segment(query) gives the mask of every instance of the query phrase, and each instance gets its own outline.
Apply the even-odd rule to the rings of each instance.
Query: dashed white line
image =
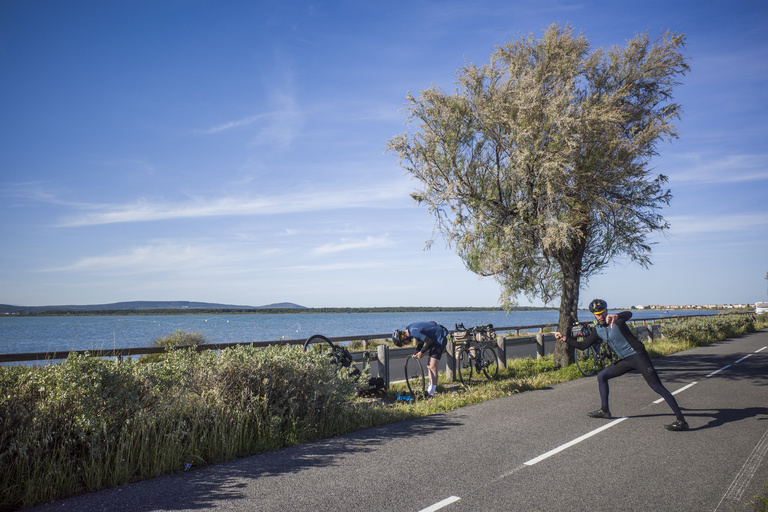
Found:
[[[691,387],[696,384],[698,383],[696,382],[692,382],[671,393],[673,395],[675,395]],[[663,397],[658,399],[653,402],[655,404],[661,403],[664,399]]]
[[[450,504],[460,500],[460,498],[456,496],[452,496],[419,511],[420,512],[434,512]]]
[[[711,377],[712,376],[728,368],[733,365],[731,365],[729,364],[705,376],[705,378]]]
[[[743,491],[743,480],[749,481],[754,472],[755,460],[759,463],[766,454],[768,443],[765,442],[765,435],[745,465],[740,474],[732,484],[730,489],[723,498],[735,494],[740,495]],[[532,459],[524,463],[524,466],[531,466],[536,464],[579,443],[628,419],[628,417],[621,417],[592,431]],[[434,512],[461,499],[456,496],[451,496],[418,512]],[[692,382],[671,393],[675,395],[694,386],[698,382]],[[729,364],[705,376],[710,377],[732,366]],[[499,478],[511,475],[523,467],[522,465]],[[753,354],[749,354],[737,360],[734,364],[743,361]],[[762,347],[754,352],[758,353],[768,348],[768,347]],[[657,404],[665,400],[661,398],[652,403]],[[745,479],[742,473],[747,473],[747,478]]]
[[[621,417],[599,428],[581,436],[541,455],[524,463],[524,465],[531,466],[556,454],[607,429],[629,418],[627,417]]]

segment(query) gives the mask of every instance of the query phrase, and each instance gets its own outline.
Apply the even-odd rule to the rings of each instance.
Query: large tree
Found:
[[[520,294],[550,302],[560,295],[559,330],[566,333],[577,319],[580,286],[616,258],[624,257],[647,267],[650,263],[649,234],[669,229],[659,210],[672,198],[664,175],[655,175],[649,165],[660,141],[678,137],[673,122],[680,117],[680,106],[672,101],[672,88],[689,68],[682,53],[685,38],[668,32],[653,40],[646,34],[638,35],[625,46],[592,51],[588,41],[568,26],[551,25],[538,40],[531,35],[497,48],[488,65],[467,64],[457,72],[457,90],[450,95],[435,86],[407,97],[407,118],[416,129],[392,138],[386,148],[399,156],[402,167],[421,182],[421,189],[411,195],[434,215],[436,231],[452,245],[470,270],[482,276],[493,276],[501,285],[500,303],[509,309]],[[573,351],[560,341],[555,350],[556,366],[570,364]]]

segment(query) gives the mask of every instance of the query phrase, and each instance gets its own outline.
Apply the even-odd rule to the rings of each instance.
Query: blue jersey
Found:
[[[604,326],[598,324],[593,327],[591,335],[580,343],[566,338],[566,342],[573,347],[583,350],[599,341],[603,341],[607,342],[616,355],[622,360],[638,353],[646,353],[645,347],[632,333],[625,322],[631,318],[632,314],[628,310],[618,314],[613,326],[608,325]]]
[[[447,329],[441,325],[433,321],[426,322],[416,322],[411,324],[406,328],[410,336],[418,341],[417,350],[425,352],[430,349],[434,343],[444,348],[448,333]]]

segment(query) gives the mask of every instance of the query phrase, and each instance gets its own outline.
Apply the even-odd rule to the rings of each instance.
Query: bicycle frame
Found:
[[[491,337],[495,337],[495,332],[490,324],[486,326],[478,326],[468,329],[464,328],[462,324],[457,324],[457,333],[466,333],[458,337],[466,339],[459,341],[455,348],[455,356],[457,365],[456,372],[461,383],[469,383],[473,373],[479,374],[483,373],[489,381],[498,375],[498,357],[495,351],[496,347],[495,343],[487,340]]]
[[[597,347],[593,345],[584,350],[575,349],[575,361],[578,368],[583,375],[588,376],[594,375],[597,371],[601,370],[616,361],[616,357],[612,350],[607,342],[603,341]],[[591,335],[591,323],[575,323],[572,328],[572,334],[579,342]]]

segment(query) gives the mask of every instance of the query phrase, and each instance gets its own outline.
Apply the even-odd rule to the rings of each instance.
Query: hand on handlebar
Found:
[[[557,331],[553,332],[554,336],[555,336],[556,340],[564,340],[565,338],[560,332]]]
[[[412,357],[417,359],[421,359],[423,357],[423,353],[419,351],[419,352],[414,353]]]

